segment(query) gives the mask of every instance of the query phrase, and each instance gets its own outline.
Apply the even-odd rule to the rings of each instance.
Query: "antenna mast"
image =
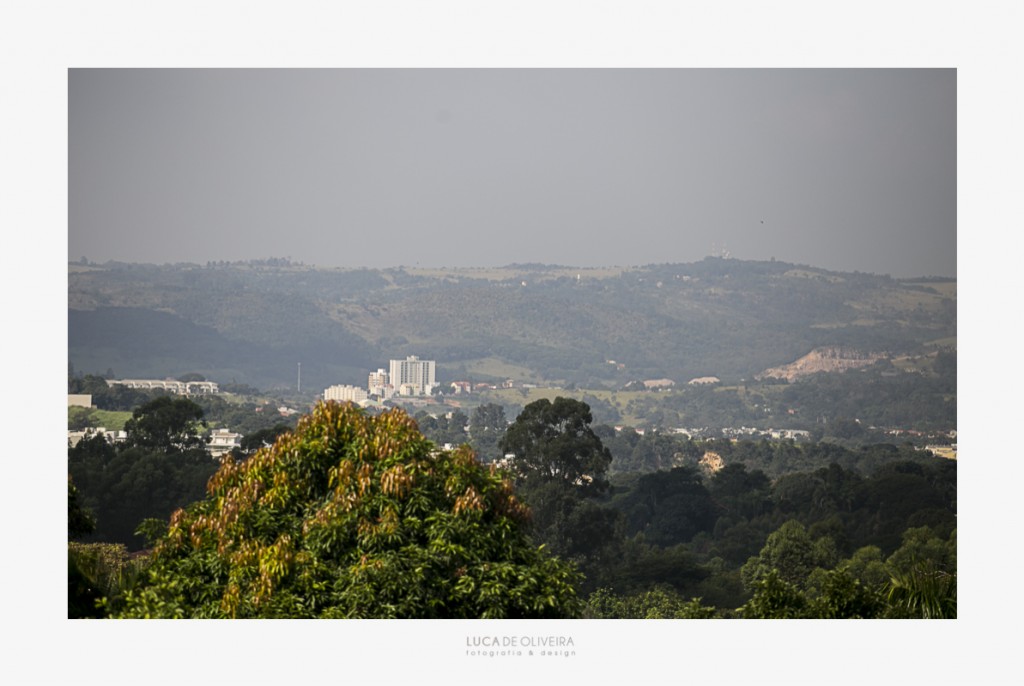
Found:
[[[301,362],[299,362],[298,365],[297,391],[297,392],[301,393]]]

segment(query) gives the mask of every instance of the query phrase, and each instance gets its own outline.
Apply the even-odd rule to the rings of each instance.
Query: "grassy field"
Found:
[[[929,288],[935,291],[944,297],[953,298],[957,298],[957,284],[954,280],[950,282],[922,282],[910,284]]]
[[[890,315],[894,313],[910,312],[916,309],[939,311],[943,306],[944,297],[939,294],[906,289],[893,289],[876,292],[867,297],[846,303],[852,307],[863,312],[873,314],[881,313]],[[945,284],[934,284],[939,287]]]
[[[469,376],[481,375],[495,378],[514,379],[529,382],[537,382],[542,380],[533,370],[526,367],[510,363],[494,357],[466,361],[464,365]]]
[[[75,407],[68,407],[68,423],[69,427],[75,424],[82,425],[82,423],[90,427],[101,427],[115,431],[123,430],[125,422],[133,416],[131,411],[110,411],[93,408]]]

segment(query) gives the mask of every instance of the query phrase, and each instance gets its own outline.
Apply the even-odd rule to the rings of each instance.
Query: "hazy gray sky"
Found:
[[[907,275],[956,275],[956,70],[563,70],[180,70],[72,70],[69,74],[69,257],[164,263],[284,257],[324,266],[488,266],[529,261],[584,266],[688,262],[725,251],[740,259],[777,259],[836,269]]]

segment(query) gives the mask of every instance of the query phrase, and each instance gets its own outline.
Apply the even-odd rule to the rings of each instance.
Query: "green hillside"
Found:
[[[896,280],[886,276],[832,272],[793,264],[709,258],[696,263],[596,270],[561,266],[513,265],[498,269],[367,270],[322,269],[279,262],[163,266],[116,264],[69,267],[69,356],[76,369],[100,373],[111,367],[121,376],[164,376],[196,371],[215,381],[247,383],[262,387],[293,384],[300,361],[304,385],[364,384],[367,372],[406,354],[437,360],[440,382],[471,377],[482,380],[510,377],[529,382],[613,389],[637,379],[669,378],[682,385],[695,376],[717,376],[726,384],[748,379],[770,367],[787,364],[820,346],[839,346],[866,353],[903,355],[927,352],[930,341],[956,348],[956,282],[948,279]]]

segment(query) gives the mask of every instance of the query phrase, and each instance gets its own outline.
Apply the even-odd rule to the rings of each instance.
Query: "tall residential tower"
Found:
[[[416,395],[429,395],[436,384],[435,377],[435,360],[420,360],[415,356],[410,356],[403,360],[390,360],[390,383],[393,387],[396,394],[405,396]]]

